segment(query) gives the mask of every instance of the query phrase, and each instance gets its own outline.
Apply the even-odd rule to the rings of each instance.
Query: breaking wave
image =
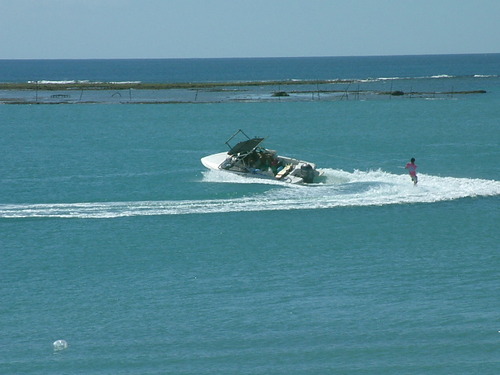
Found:
[[[447,79],[453,79],[476,78],[498,78],[498,75],[488,75],[482,74],[455,76],[457,75],[439,74],[440,75],[420,76],[413,77],[409,76],[405,76],[399,77],[400,76],[390,77],[383,77],[360,79],[353,79],[352,82],[355,83],[369,83],[387,81],[396,81],[400,80],[403,81],[414,80],[416,81],[434,79],[432,80]]]
[[[112,218],[138,216],[202,214],[250,211],[293,210],[310,209],[327,209],[351,206],[375,206],[399,204],[429,203],[471,197],[500,195],[500,181],[479,179],[443,177],[419,174],[419,185],[413,186],[407,175],[401,175],[385,172],[381,170],[364,172],[360,171],[349,172],[331,169],[323,169],[324,182],[305,186],[287,185],[277,181],[248,178],[217,171],[207,171],[203,176],[202,183],[245,183],[249,184],[262,183],[274,185],[270,190],[257,195],[226,199],[109,202],[18,204],[0,204],[0,218]]]
[[[368,83],[390,81],[404,81],[413,80],[418,81],[422,80],[451,79],[478,78],[498,78],[500,75],[492,74],[453,75],[445,74],[435,74],[437,75],[415,76],[406,76],[372,77],[358,78],[354,77],[348,78],[329,78],[319,79],[325,83],[340,84],[364,83]],[[135,80],[131,81],[112,81],[82,80],[75,79],[71,80],[49,80],[27,81],[27,83],[34,84],[66,85],[73,84],[106,84],[106,83],[119,85],[140,84],[144,82]],[[292,82],[298,84],[303,84],[318,81],[316,78],[293,78],[289,79],[283,79],[282,82]],[[232,82],[237,85],[244,85],[250,82],[260,82],[264,84],[276,83],[275,79],[270,80],[232,80],[227,82]]]
[[[127,81],[105,82],[100,81],[78,80],[39,80],[37,81],[27,81],[27,83],[34,84],[43,84],[58,85],[79,84],[91,84],[89,83],[98,84],[106,83],[117,84],[138,84],[142,82],[140,81]]]

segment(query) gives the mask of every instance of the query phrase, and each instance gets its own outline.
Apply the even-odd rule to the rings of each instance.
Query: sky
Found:
[[[479,53],[500,53],[500,0],[0,0],[0,59],[85,59],[136,58],[196,58],[263,57],[346,56],[444,54]]]

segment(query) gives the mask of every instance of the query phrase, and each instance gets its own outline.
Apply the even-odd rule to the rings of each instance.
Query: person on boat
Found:
[[[260,152],[258,153],[257,154],[257,158],[254,165],[255,169],[259,169],[261,171],[265,171],[266,169],[266,158],[264,154]]]
[[[415,163],[415,158],[411,158],[410,162],[406,164],[405,169],[408,169],[410,177],[414,184],[415,185],[417,184],[418,180],[416,169],[418,168],[416,164]]]
[[[274,175],[276,175],[283,167],[282,163],[281,162],[278,158],[273,155],[271,156],[270,167]]]
[[[258,159],[257,153],[254,151],[249,154],[243,159],[247,166],[247,167],[251,168],[255,168],[255,165]]]

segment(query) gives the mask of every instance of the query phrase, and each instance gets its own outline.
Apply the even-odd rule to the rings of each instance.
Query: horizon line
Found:
[[[412,54],[392,54],[370,55],[327,55],[305,56],[273,56],[233,57],[96,57],[74,58],[0,58],[0,61],[39,61],[43,60],[52,61],[87,60],[212,60],[235,59],[286,59],[319,58],[342,58],[365,57],[401,57],[424,56],[449,56],[472,55],[493,55],[500,54],[500,52],[476,52],[472,53],[434,53]]]

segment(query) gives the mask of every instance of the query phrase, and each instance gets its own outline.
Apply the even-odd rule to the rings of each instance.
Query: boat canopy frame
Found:
[[[239,129],[236,133],[231,136],[225,143],[230,149],[228,152],[228,155],[234,156],[238,155],[243,156],[247,155],[254,151],[265,139],[260,137],[250,138],[243,130]],[[239,142],[233,145],[230,143],[240,134],[247,138],[247,139]]]

